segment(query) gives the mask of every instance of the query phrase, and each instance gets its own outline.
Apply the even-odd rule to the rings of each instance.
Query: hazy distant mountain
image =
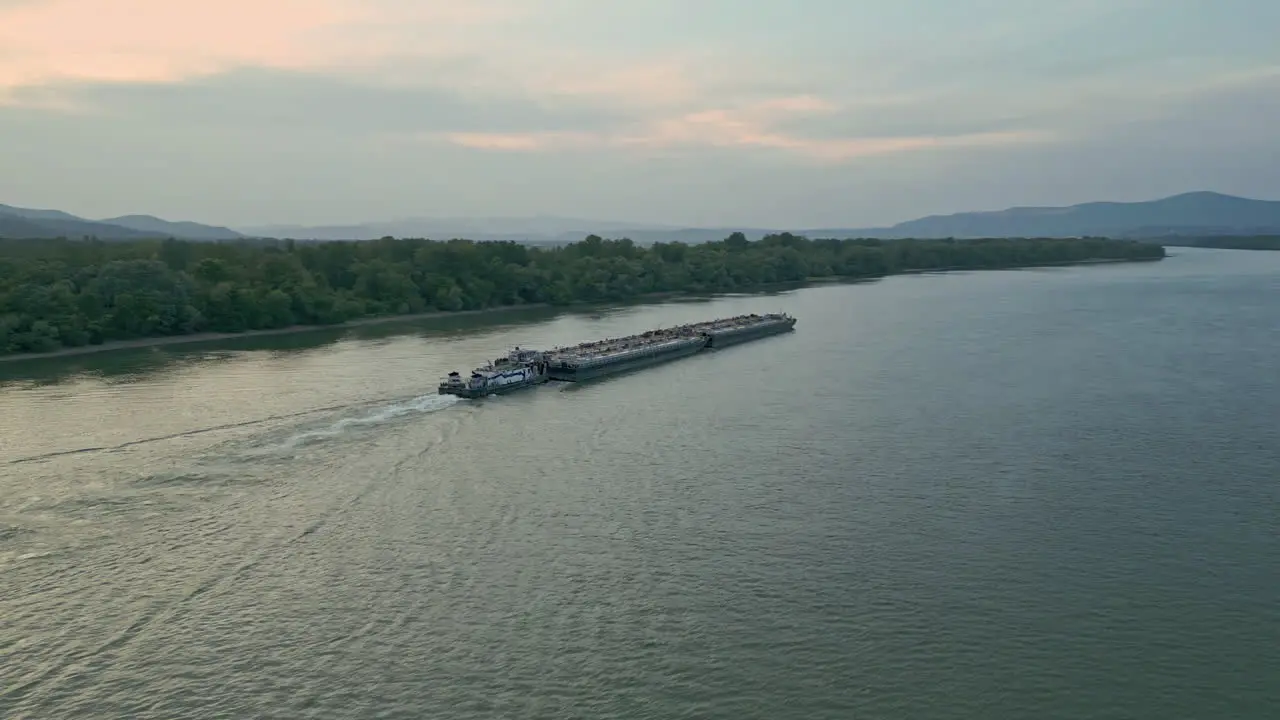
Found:
[[[1152,201],[1124,203],[1094,202],[1065,207],[1018,207],[992,212],[971,212],[921,218],[889,227],[840,230],[839,234],[886,238],[991,237],[1069,237],[1085,235],[1121,237],[1153,237],[1175,235],[1215,235],[1277,232],[1280,228],[1280,202],[1249,199],[1211,192],[1192,192]]]
[[[1211,192],[1193,192],[1151,201],[1126,203],[1094,202],[1065,207],[1017,207],[995,212],[971,212],[920,218],[889,227],[789,229],[810,237],[940,238],[1005,237],[1074,237],[1082,235],[1151,238],[1184,235],[1262,234],[1280,232],[1280,202],[1248,199]],[[528,218],[481,218],[419,219],[336,227],[279,226],[244,230],[245,234],[303,239],[368,239],[386,236],[443,239],[461,237],[477,240],[513,240],[543,243],[568,243],[593,233],[609,237],[629,237],[641,244],[676,241],[694,243],[719,240],[738,230],[753,240],[778,230],[766,228],[692,228],[552,217]]]
[[[229,229],[188,222],[171,222],[144,215],[133,215],[99,221],[90,220],[56,210],[21,208],[0,204],[0,237],[23,238],[80,238],[86,236],[94,236],[104,240],[117,240],[172,237],[195,240],[235,239],[243,236]]]
[[[256,237],[289,238],[315,240],[356,240],[375,239],[387,236],[428,238],[440,240],[459,238],[478,240],[529,240],[541,242],[577,241],[592,233],[615,235],[640,231],[677,229],[673,226],[548,216],[526,217],[426,218],[409,218],[398,220],[345,225],[312,226],[296,225],[274,225],[240,228],[241,233]]]
[[[0,204],[0,214],[14,216],[38,221],[42,220],[63,221],[83,221],[84,219],[59,210],[53,210],[22,208]]]
[[[540,244],[561,244],[578,241],[591,233],[613,238],[628,237],[640,244],[677,241],[691,244],[719,240],[738,230],[754,241],[778,229],[737,227],[701,228],[550,216],[453,218],[414,218],[392,221],[330,226],[279,225],[234,229],[189,222],[173,222],[147,215],[129,215],[95,222],[60,211],[27,209],[0,205],[0,237],[79,237],[91,235],[104,239],[173,237],[197,240],[220,240],[244,237],[291,238],[302,240],[366,240],[388,236],[438,239],[508,240]],[[1156,238],[1280,233],[1280,202],[1241,198],[1212,192],[1193,192],[1147,202],[1094,202],[1066,207],[1017,207],[995,212],[972,212],[926,217],[880,228],[834,228],[788,229],[793,232],[815,238],[1048,237],[1102,236]]]
[[[46,229],[34,221],[16,215],[12,215],[0,212],[0,238],[33,238],[42,236]]]
[[[739,227],[728,227],[726,228],[682,228],[667,230],[645,230],[628,233],[627,236],[640,245],[648,245],[659,242],[677,242],[692,244],[721,241],[735,232],[741,232],[750,240],[755,241],[770,233],[782,232],[776,229]],[[792,230],[798,234],[804,233]]]
[[[100,222],[123,227],[156,236],[172,237],[196,240],[225,240],[243,238],[242,234],[225,227],[207,225],[186,221],[173,222],[147,215],[128,215],[99,221]]]
[[[0,218],[8,221],[0,225],[0,236],[23,238],[54,238],[58,237],[79,238],[86,236],[95,236],[105,240],[137,239],[154,235],[121,226],[91,221],[54,210],[37,210],[0,205]],[[17,219],[21,224],[13,223]]]

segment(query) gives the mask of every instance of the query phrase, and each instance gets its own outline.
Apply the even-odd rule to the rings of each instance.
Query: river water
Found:
[[[914,718],[1276,718],[1280,700],[1280,254],[1175,249],[1163,263],[896,277],[877,282],[572,313],[547,310],[0,365],[0,718],[24,718]],[[438,377],[518,345],[547,346],[740,312],[776,310],[798,316],[797,332],[582,385],[551,385],[496,399],[457,401],[433,395]]]

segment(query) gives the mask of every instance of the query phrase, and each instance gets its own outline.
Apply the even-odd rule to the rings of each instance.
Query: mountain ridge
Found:
[[[129,215],[101,220],[86,219],[60,210],[25,208],[0,204],[0,237],[22,237],[33,239],[65,237],[72,238],[91,236],[106,240],[124,240],[166,237],[195,240],[239,239],[246,236],[227,228],[207,225],[186,221],[172,222],[148,215]]]
[[[153,234],[158,233],[194,240],[211,240],[238,239],[246,237],[245,235],[226,227],[209,225],[188,221],[169,221],[151,215],[133,214],[97,221],[103,223],[116,225],[141,232]]]
[[[719,240],[736,231],[754,240],[781,229],[743,226],[703,227],[565,217],[551,215],[432,218],[408,218],[375,222],[314,226],[286,224],[233,228],[134,214],[94,221],[57,210],[21,208],[0,204],[0,237],[96,237],[115,240],[169,237],[192,240],[229,240],[245,238],[291,238],[299,240],[370,240],[386,236],[442,239],[501,240],[546,244],[571,243],[591,234],[630,238],[640,244],[677,241],[691,243]],[[1060,237],[1101,236],[1148,239],[1194,235],[1210,236],[1280,233],[1280,201],[1260,200],[1201,190],[1137,202],[1095,201],[1067,206],[1017,206],[1004,209],[930,215],[884,227],[826,227],[789,230],[810,237],[922,238],[1027,237]]]
[[[810,237],[947,238],[1043,236],[1047,237],[1072,237],[1094,235],[1141,238],[1198,234],[1215,235],[1280,232],[1280,201],[1258,200],[1209,191],[1193,191],[1147,201],[1095,201],[1067,206],[1017,206],[1000,210],[964,212],[927,216],[884,227],[826,227],[791,230]],[[418,218],[398,221],[331,226],[280,225],[241,229],[248,235],[270,234],[263,230],[287,231],[278,237],[327,240],[346,239],[372,239],[388,235],[438,238],[461,237],[478,240],[520,240],[550,242],[572,242],[590,234],[622,233],[640,243],[677,241],[696,242],[720,239],[736,231],[755,239],[782,229],[742,226],[710,228],[563,218],[552,218],[575,227],[544,228],[532,233],[532,221],[517,230],[512,224],[530,218],[502,218],[508,226],[497,232],[481,218],[451,219]]]
[[[1010,237],[1034,235],[1052,237],[1095,235],[1126,237],[1147,237],[1145,228],[1161,228],[1163,234],[1219,234],[1235,232],[1269,232],[1280,229],[1280,201],[1258,200],[1209,191],[1192,191],[1153,200],[1132,202],[1096,201],[1067,206],[1020,206],[992,211],[976,211],[927,216],[888,227],[862,229],[884,237]]]

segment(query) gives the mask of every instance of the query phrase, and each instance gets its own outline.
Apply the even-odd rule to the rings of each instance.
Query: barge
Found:
[[[707,337],[707,347],[713,349],[720,348],[768,336],[793,331],[797,319],[784,313],[775,313],[765,315],[751,314],[715,320],[691,326],[698,332]]]
[[[576,382],[644,367],[694,354],[706,349],[715,349],[794,330],[796,319],[784,313],[764,314],[750,314],[656,330],[620,338],[612,338],[544,351],[525,350],[518,347],[506,356],[473,370],[469,378],[464,378],[457,372],[451,372],[439,385],[437,392],[467,398],[477,398],[541,384],[551,380]]]
[[[636,335],[582,344],[567,348],[557,348],[548,353],[551,380],[575,382],[647,366],[694,354],[706,347],[707,338],[689,330],[689,325],[676,328],[650,331]]]
[[[538,351],[524,350],[518,347],[506,356],[473,370],[469,378],[464,379],[457,371],[452,372],[438,385],[438,394],[470,398],[477,398],[511,391],[547,382],[550,378],[548,361],[544,353]]]

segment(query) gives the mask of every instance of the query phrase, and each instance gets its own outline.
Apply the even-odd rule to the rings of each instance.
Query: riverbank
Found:
[[[448,317],[480,316],[507,313],[513,311],[552,307],[546,304],[524,304],[463,311],[436,311],[398,315],[367,317],[329,325],[296,325],[280,328],[253,330],[235,333],[227,332],[210,332],[110,341],[99,344],[65,348],[49,352],[0,355],[0,363],[65,357],[112,351],[246,338],[277,336],[329,330],[338,330],[402,322],[409,323],[414,321]]]
[[[210,332],[110,341],[99,344],[64,348],[44,353],[20,353],[0,355],[0,363],[42,360],[114,351],[258,337],[265,337],[355,328],[395,323],[410,323],[423,320],[472,316],[480,317],[533,309],[554,307],[545,303],[515,305],[460,311],[439,311],[361,318],[330,325],[296,325],[280,328],[253,330],[235,333],[225,332]],[[992,268],[951,267],[903,270],[893,275],[939,273],[962,271],[999,270],[1158,261],[1164,258],[1103,258]],[[790,288],[800,288],[810,285],[845,282],[863,282],[883,277],[849,277],[828,276],[811,278],[801,283],[774,283],[750,289],[751,293]],[[626,302],[639,304],[677,298],[724,294],[669,291],[640,295]],[[575,303],[565,307],[615,306],[622,303]]]

